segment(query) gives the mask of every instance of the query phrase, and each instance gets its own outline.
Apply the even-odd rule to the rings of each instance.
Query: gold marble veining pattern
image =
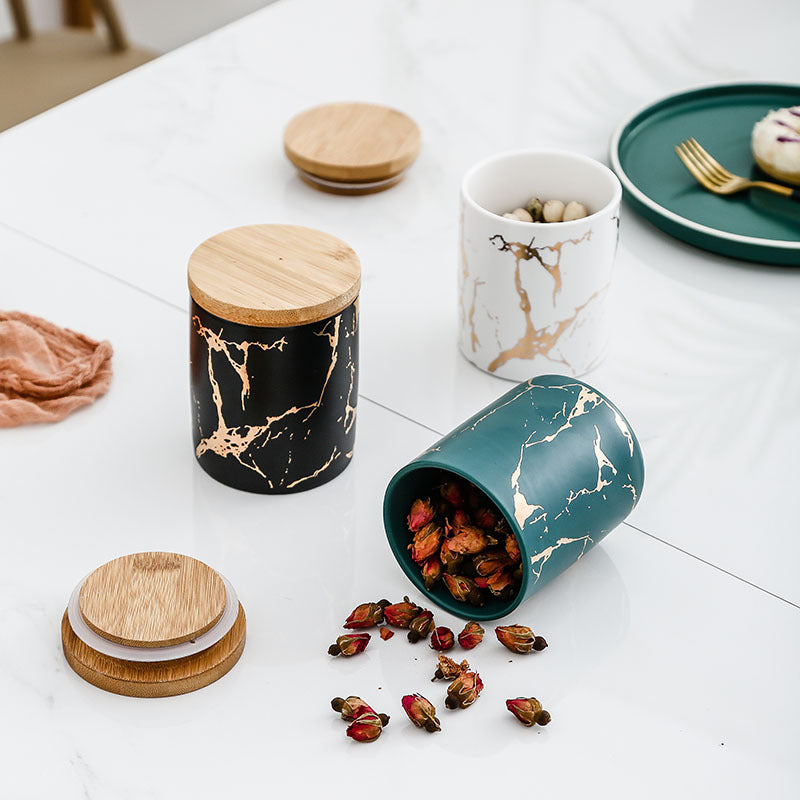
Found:
[[[612,476],[617,476],[617,469],[602,449],[601,444],[601,435],[597,426],[594,424],[595,436],[593,443],[594,456],[597,462],[597,480],[593,488],[583,487],[576,491],[571,489],[566,499],[566,506],[554,519],[558,519],[561,515],[565,513],[569,514],[569,507],[574,500],[581,496],[602,492],[604,488],[612,484],[612,479],[604,477],[603,472],[604,468],[610,470]]]
[[[535,430],[520,447],[520,455],[516,467],[511,476],[511,484],[515,518],[521,529],[525,525],[529,518],[538,511],[543,512],[531,520],[531,525],[546,518],[546,513],[541,505],[528,502],[519,485],[519,481],[525,449],[530,446],[530,440],[535,433]]]
[[[201,437],[195,451],[198,458],[210,451],[223,458],[230,456],[243,466],[263,477],[271,490],[276,485],[262,470],[255,457],[256,452],[270,441],[286,435],[291,440],[294,435],[278,424],[296,415],[302,423],[307,423],[322,405],[326,390],[339,360],[338,348],[342,331],[342,313],[327,321],[323,328],[313,334],[328,340],[330,355],[326,372],[318,395],[314,401],[303,405],[294,405],[273,416],[267,416],[260,424],[232,426],[226,422],[221,389],[215,373],[213,353],[221,353],[241,383],[241,406],[244,411],[250,394],[250,378],[248,372],[248,355],[252,348],[277,351],[283,355],[288,343],[284,335],[267,344],[255,341],[234,342],[223,338],[222,331],[217,332],[204,325],[198,315],[192,315],[192,328],[205,342],[208,380],[211,388],[211,398],[216,411],[216,426],[209,435]],[[356,364],[351,360],[343,367],[349,371],[350,381],[343,414],[339,419],[346,433],[350,432],[355,422],[356,410],[353,399],[356,376]],[[335,445],[333,451],[326,462],[311,474],[298,477],[284,487],[290,489],[305,481],[316,477],[333,463],[343,452]],[[356,336],[358,309],[357,302],[354,306],[353,326],[346,336]],[[293,459],[290,449],[285,476]],[[198,427],[199,423],[199,402],[195,399],[198,409]],[[352,451],[345,455],[352,458]]]
[[[515,358],[528,360],[541,356],[572,369],[570,365],[563,356],[557,356],[553,350],[561,337],[576,321],[583,310],[608,287],[604,287],[591,294],[585,302],[577,306],[569,317],[554,322],[540,328],[535,327],[532,317],[532,305],[527,291],[522,284],[521,263],[535,259],[554,278],[553,305],[562,285],[560,266],[563,245],[568,244],[578,245],[582,242],[591,239],[591,229],[578,239],[568,239],[551,246],[533,247],[533,238],[528,245],[521,242],[508,242],[499,234],[490,237],[490,241],[502,252],[510,252],[515,259],[514,282],[524,320],[524,333],[515,344],[505,350],[501,350],[489,365],[487,370],[494,372],[509,361]],[[557,258],[554,264],[547,264],[540,253],[545,250],[555,253]]]
[[[531,556],[530,560],[535,584],[540,578],[544,567],[556,551],[563,546],[583,542],[583,546],[576,560],[580,559],[585,552],[588,545],[593,544],[593,539],[587,534],[580,537],[561,537],[554,544]]]

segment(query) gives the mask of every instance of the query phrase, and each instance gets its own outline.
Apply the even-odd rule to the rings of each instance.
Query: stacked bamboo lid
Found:
[[[238,660],[244,648],[246,623],[244,612],[230,583],[204,563],[184,555],[162,552],[146,552],[120,557],[98,568],[76,587],[62,620],[62,644],[68,663],[85,680],[109,692],[140,697],[161,697],[186,693],[210,684],[230,670]]]
[[[287,157],[300,171],[301,178],[316,188],[339,194],[367,194],[390,188],[400,181],[405,171],[417,157],[420,147],[420,133],[417,124],[404,113],[384,106],[366,103],[332,103],[312,108],[297,115],[289,123],[284,134],[284,147]]]

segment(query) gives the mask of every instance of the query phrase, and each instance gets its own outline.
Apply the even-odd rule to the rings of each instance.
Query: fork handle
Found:
[[[800,202],[800,189],[791,189],[790,187],[770,182],[760,181],[754,181],[751,185],[752,187],[761,188],[786,197],[797,202]]]

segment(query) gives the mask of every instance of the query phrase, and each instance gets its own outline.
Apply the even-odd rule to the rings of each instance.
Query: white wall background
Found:
[[[166,52],[267,5],[274,0],[115,0],[115,4],[131,43],[159,52]],[[61,26],[61,0],[27,0],[27,6],[32,25],[35,30],[46,30]],[[13,26],[9,6],[6,0],[0,0],[0,41],[13,36]]]

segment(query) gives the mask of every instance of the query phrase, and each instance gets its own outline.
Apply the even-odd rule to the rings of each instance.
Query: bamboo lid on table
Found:
[[[420,133],[417,124],[403,112],[383,106],[365,103],[333,103],[312,108],[297,115],[289,123],[284,134],[284,147],[287,157],[301,172],[302,177],[317,188],[337,193],[358,194],[380,191],[396,184],[418,155],[420,147]]]
[[[196,559],[171,553],[152,552],[134,554],[115,559],[94,571],[84,582],[79,595],[80,611],[90,628],[106,639],[134,647],[163,647],[191,640],[210,629],[221,618],[225,604],[225,587],[219,575],[209,567]]]
[[[62,645],[68,664],[85,680],[107,691],[136,697],[162,697],[185,693],[208,685],[229,671],[237,662],[244,648],[246,623],[244,612],[231,586],[215,571],[198,560],[177,553],[148,552],[129,555],[111,561],[91,573],[76,590],[62,619]]]
[[[357,297],[360,287],[361,266],[357,255],[345,242],[329,234],[301,226],[264,224],[235,228],[213,236],[196,248],[189,259],[188,280],[191,297],[205,310],[225,320],[258,327],[284,327],[311,323],[331,317],[348,307]]]

